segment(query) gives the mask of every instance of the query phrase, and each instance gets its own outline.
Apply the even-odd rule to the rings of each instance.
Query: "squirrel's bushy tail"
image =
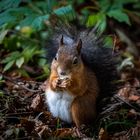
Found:
[[[104,37],[96,35],[96,30],[93,29],[89,31],[83,31],[83,34],[80,34],[80,38],[82,39],[83,43],[82,56],[84,64],[94,71],[98,80],[101,92],[100,90],[100,96],[104,97],[108,96],[114,92],[115,90],[116,92],[116,84],[114,83],[117,79],[117,68],[116,70],[117,62],[117,58],[113,51],[113,47],[112,49],[108,46],[106,46],[104,41]]]
[[[80,28],[73,25],[68,25],[61,23],[61,25],[57,26],[52,33],[52,35],[49,40],[47,46],[47,57],[50,62],[55,55],[57,51],[59,45],[58,45],[60,37],[63,35],[64,39],[64,43],[72,43],[77,42],[80,38],[82,41],[82,48],[81,53],[82,59],[85,65],[86,66],[93,70],[98,80],[99,85],[101,94],[100,95],[104,97],[109,95],[113,93],[114,90],[116,90],[115,85],[114,87],[113,81],[115,81],[117,77],[116,66],[116,59],[114,55],[113,54],[113,49],[109,48],[104,44],[103,37],[101,36],[99,37],[96,33],[96,29],[88,29],[81,27]]]

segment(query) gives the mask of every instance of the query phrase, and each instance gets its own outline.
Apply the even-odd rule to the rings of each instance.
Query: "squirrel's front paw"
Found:
[[[71,80],[67,78],[65,79],[60,79],[58,78],[52,81],[52,86],[54,90],[62,90],[68,88],[71,84]]]
[[[62,80],[61,84],[59,86],[63,88],[66,88],[70,86],[71,84],[71,80],[67,78],[67,79]]]
[[[61,84],[61,80],[58,78],[52,81],[52,86],[54,89],[58,89],[60,84]]]

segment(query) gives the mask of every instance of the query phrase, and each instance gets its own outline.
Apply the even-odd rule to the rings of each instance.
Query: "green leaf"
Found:
[[[33,56],[37,54],[39,54],[43,51],[37,49],[37,46],[29,46],[27,47],[23,50],[22,55],[24,58],[25,63],[28,63],[29,60],[32,60]],[[29,45],[31,45],[30,43]]]
[[[20,3],[22,0],[2,0],[0,3],[0,12],[4,10],[8,9],[12,7],[13,8],[18,7]]]
[[[36,29],[39,30],[41,30],[44,26],[46,24],[44,24],[47,19],[48,21],[49,15],[44,15],[42,16],[36,17],[32,23],[31,26]]]
[[[4,72],[10,69],[14,63],[15,61],[16,60],[11,60],[13,61],[8,62],[4,68],[3,72],[4,70]]]
[[[4,95],[4,94],[1,90],[0,92],[0,97],[3,97]]]
[[[0,45],[3,41],[3,40],[5,37],[8,31],[9,30],[2,30],[0,33]]]
[[[100,32],[97,34],[100,34],[105,31],[106,27],[107,24],[105,18],[104,20],[100,20],[97,24],[96,26],[98,31]]]
[[[107,12],[107,14],[108,16],[113,18],[120,22],[124,22],[128,24],[129,25],[130,25],[130,21],[128,15],[122,11],[118,9],[116,10],[112,10]]]
[[[49,72],[49,68],[48,64],[47,64],[43,66],[43,69],[46,74],[49,74],[50,70]]]
[[[96,24],[98,20],[98,14],[93,14],[95,15],[90,15],[88,18],[86,25],[89,27],[96,25]]]
[[[19,24],[21,27],[26,26],[31,26],[32,23],[37,16],[38,15],[33,14],[32,15],[26,16]]]
[[[113,48],[113,41],[112,37],[108,36],[106,38],[105,36],[103,43],[104,41],[104,46],[108,48]]]
[[[32,28],[34,28],[36,30],[41,30],[43,27],[45,20],[48,20],[49,16],[50,15],[44,15],[42,16],[33,14],[28,16],[26,18],[20,22],[20,25],[21,27],[26,26],[32,26]]]
[[[55,10],[54,9],[54,13],[58,15],[59,16],[66,18],[67,20],[71,20],[74,19],[75,15],[75,13],[73,7],[71,5],[67,5],[69,6],[66,6],[59,8]],[[63,18],[63,20],[64,20],[64,19]]]
[[[70,5],[62,7],[61,7],[55,10],[54,11],[55,14],[60,15],[68,14],[72,12],[73,10],[72,6]]]
[[[46,59],[42,58],[41,57],[38,61],[38,65],[42,67],[46,64]]]
[[[11,15],[16,16],[22,15],[27,16],[28,16],[34,13],[34,11],[30,8],[26,6],[26,7],[10,8],[12,9],[9,10]]]
[[[105,30],[106,26],[106,15],[102,13],[97,13],[99,14],[96,14],[89,16],[87,23],[86,22],[87,27],[89,27],[96,26],[99,32],[100,33],[101,33]]]
[[[45,13],[45,14],[50,12],[52,10],[49,10],[53,7],[49,4],[51,3],[48,4],[48,0],[47,1],[46,5],[45,3],[44,5],[44,1],[40,1],[34,2],[34,5],[44,13]],[[52,1],[53,0],[51,0],[51,1]]]
[[[16,64],[18,68],[20,68],[24,62],[24,57],[20,57],[20,58],[16,60]]]
[[[4,78],[2,77],[4,76],[0,75],[0,81]]]
[[[137,3],[138,3],[138,0],[114,0],[114,2],[116,5],[119,4],[123,5],[124,4]]]
[[[17,72],[18,72],[22,75],[20,76],[26,77],[30,77],[26,70],[22,69],[18,69]]]
[[[10,53],[6,58],[2,60],[2,63],[7,63],[13,60],[16,60],[20,55],[21,54],[17,51],[13,51],[15,52]]]
[[[110,8],[111,4],[110,0],[99,0],[98,2],[98,6],[99,6],[101,11],[104,12],[105,12]]]
[[[1,25],[8,23],[6,24],[12,25],[16,23],[16,20],[17,18],[9,14],[9,10],[6,11],[1,13],[0,14],[0,26],[3,26]]]

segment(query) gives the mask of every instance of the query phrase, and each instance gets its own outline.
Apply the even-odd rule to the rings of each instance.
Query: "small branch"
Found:
[[[2,75],[4,78],[12,83],[15,83],[13,84],[17,85],[23,89],[27,90],[27,91],[35,93],[40,91],[41,90],[36,90],[30,89],[23,85],[21,85],[16,82],[11,78],[9,78],[9,77],[2,74]]]
[[[12,113],[6,114],[5,118],[6,116],[6,118],[11,116],[18,115],[24,115],[33,114],[33,110],[32,112],[26,112],[16,113]]]
[[[26,140],[24,139],[30,140],[30,139],[43,140],[38,136],[39,137],[35,136],[29,136],[31,135],[24,137],[16,139],[19,140]]]
[[[0,110],[0,114],[1,113],[7,110],[7,108],[6,108],[2,110]]]
[[[121,106],[123,103],[119,103],[121,102],[115,104],[111,104],[113,105],[104,111],[99,114],[102,115],[103,115],[113,111],[117,108]]]
[[[117,95],[115,95],[114,98],[121,100],[123,102],[137,111],[139,111],[140,113],[140,109],[134,106],[127,101],[123,99]]]
[[[10,116],[6,117],[8,116],[3,116],[0,118],[5,119],[20,119],[21,117]]]

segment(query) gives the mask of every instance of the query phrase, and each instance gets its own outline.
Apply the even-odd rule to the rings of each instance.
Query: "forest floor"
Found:
[[[73,139],[78,138],[80,139],[85,138],[105,140],[125,140],[130,139],[139,140],[140,138],[140,82],[137,78],[131,79],[128,83],[128,81],[124,83],[113,97],[108,98],[103,101],[104,106],[102,110],[99,114],[95,123],[95,126],[83,126],[79,129],[76,128],[74,124],[68,124],[64,122],[57,118],[54,118],[48,110],[45,102],[44,91],[44,83],[34,81],[30,81],[26,80],[16,77],[12,79],[7,76],[4,76],[4,80],[1,84],[0,99],[0,139],[41,139],[47,139],[52,137]]]
[[[119,73],[120,77],[118,89],[114,95],[114,96],[106,98],[102,101],[103,107],[98,116],[94,126],[81,126],[78,130],[74,124],[68,124],[62,121],[58,118],[54,118],[49,111],[45,102],[44,89],[46,82],[38,82],[34,80],[24,78],[14,73],[6,74],[2,74],[0,77],[0,140],[25,139],[59,139],[63,138],[68,139],[83,139],[114,140],[140,140],[140,60],[139,55],[136,55],[137,51],[130,51],[128,41],[127,37],[125,44],[121,43],[115,44],[120,50],[121,54],[121,62],[119,68]],[[140,46],[140,42],[137,42],[136,48]],[[127,44],[127,48],[122,46]],[[123,35],[121,38],[125,37]]]

